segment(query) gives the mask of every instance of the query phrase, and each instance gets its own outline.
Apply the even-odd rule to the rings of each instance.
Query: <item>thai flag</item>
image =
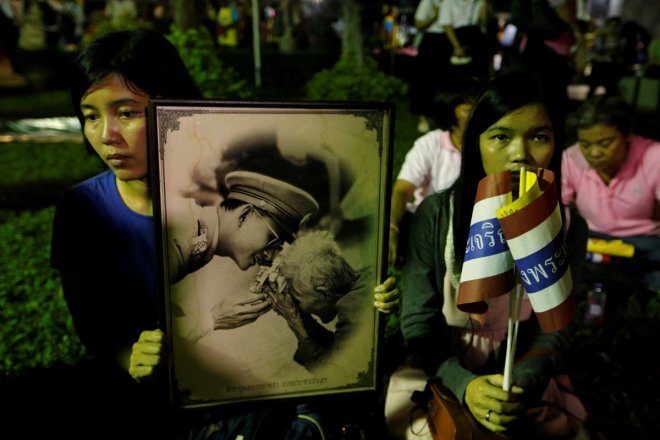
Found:
[[[472,314],[483,323],[484,315],[488,308],[486,300],[505,294],[512,290],[514,284],[513,259],[496,215],[497,210],[511,203],[512,198],[511,189],[511,175],[509,171],[485,177],[479,183],[472,214],[464,262],[462,268],[457,302],[457,306],[460,310]]]
[[[525,290],[543,331],[552,332],[561,329],[571,321],[575,312],[575,303],[572,294],[572,280],[566,246],[564,241],[563,226],[553,174],[550,170],[539,169],[536,174],[527,172],[525,178],[521,177],[521,181],[527,181],[527,190],[514,203],[499,210],[497,216]]]

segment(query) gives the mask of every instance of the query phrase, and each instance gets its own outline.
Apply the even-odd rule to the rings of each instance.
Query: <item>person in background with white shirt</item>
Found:
[[[485,30],[487,25],[488,17],[488,5],[486,0],[445,0],[438,22],[444,27],[445,33],[452,47],[452,54],[450,61],[453,66],[461,66],[463,74],[470,74],[484,77],[488,76],[488,69],[489,53]]]
[[[422,134],[428,132],[430,128],[427,118],[431,111],[432,101],[437,85],[442,83],[446,79],[449,65],[449,59],[451,55],[451,46],[444,32],[444,28],[439,23],[440,12],[443,0],[420,0],[414,16],[414,24],[417,31],[423,33],[414,65],[413,78],[410,89],[410,112],[419,117],[418,130]]]
[[[105,15],[115,26],[120,26],[127,21],[138,19],[138,12],[136,4],[134,0],[106,0]]]

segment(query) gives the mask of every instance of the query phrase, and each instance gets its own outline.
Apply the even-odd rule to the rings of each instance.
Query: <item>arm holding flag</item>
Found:
[[[443,285],[446,268],[443,252],[447,243],[446,239],[450,220],[449,209],[449,192],[429,196],[420,206],[413,220],[411,232],[408,261],[404,275],[404,292],[402,296],[401,324],[404,337],[412,354],[423,361],[424,369],[429,376],[439,378],[463,403],[473,399],[466,394],[469,384],[474,381],[474,385],[485,382],[492,387],[498,382],[501,391],[501,370],[493,369],[494,375],[479,376],[465,366],[452,329],[442,312],[444,296]],[[513,368],[513,382],[524,390],[523,399],[527,402],[536,401],[542,394],[550,379],[558,374],[562,369],[561,357],[549,355],[527,356]],[[533,315],[529,320],[521,323],[518,352],[521,357],[540,348],[546,349],[547,353],[562,353],[569,328],[554,332],[543,331]],[[576,286],[580,267],[586,248],[586,223],[572,210],[569,227],[566,234],[567,252],[570,259],[569,264]],[[512,395],[509,401],[513,405],[516,399]],[[519,392],[518,387],[512,389]]]
[[[547,89],[528,73],[515,72],[494,77],[476,98],[464,130],[460,177],[453,189],[455,196],[444,193],[431,195],[420,205],[413,219],[402,297],[401,326],[404,339],[412,353],[423,360],[424,373],[440,380],[485,428],[493,432],[513,434],[518,438],[540,438],[533,433],[577,434],[584,419],[584,409],[572,419],[552,405],[539,409],[531,405],[541,396],[565,410],[570,404],[558,388],[556,375],[561,372],[561,354],[575,309],[572,292],[586,249],[584,222],[579,217],[566,215],[555,188],[560,186],[564,115]],[[419,366],[410,362],[402,371],[413,379],[419,376],[409,371]],[[524,188],[517,198],[512,190],[520,187]]]
[[[402,295],[401,326],[404,338],[413,357],[421,361],[427,376],[439,378],[444,385],[450,389],[460,402],[466,402],[468,384],[482,382],[478,387],[481,391],[487,386],[492,392],[503,394],[499,399],[508,401],[512,408],[516,406],[515,399],[510,393],[501,389],[502,379],[501,374],[480,376],[467,367],[462,358],[463,352],[456,338],[456,329],[448,323],[443,313],[444,291],[444,279],[446,272],[444,253],[447,243],[448,227],[450,223],[450,199],[449,192],[432,194],[421,203],[413,219],[408,257],[404,275],[404,291]]]

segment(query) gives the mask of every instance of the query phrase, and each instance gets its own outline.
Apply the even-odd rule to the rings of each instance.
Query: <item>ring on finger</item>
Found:
[[[485,417],[485,420],[489,422],[490,421],[490,417],[492,412],[492,410],[488,409]]]

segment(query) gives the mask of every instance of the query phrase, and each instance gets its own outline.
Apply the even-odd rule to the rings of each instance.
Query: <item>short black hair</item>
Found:
[[[635,111],[632,105],[618,95],[596,95],[591,98],[581,105],[578,110],[577,129],[587,129],[598,124],[603,124],[608,126],[615,127],[624,135],[628,135],[633,133],[636,125],[635,115]]]
[[[443,130],[450,130],[458,125],[454,111],[457,106],[467,103],[472,103],[485,84],[483,80],[472,76],[457,76],[440,86],[434,96],[431,114],[436,126]]]
[[[195,99],[201,97],[201,92],[188,71],[175,46],[165,37],[156,31],[148,29],[137,29],[128,31],[116,31],[108,33],[91,42],[78,56],[70,72],[70,95],[74,111],[82,126],[84,125],[84,117],[80,108],[80,102],[91,86],[99,82],[114,73],[121,78],[129,89],[139,88],[150,97],[185,98]],[[92,152],[90,144],[85,140],[87,146]]]
[[[564,118],[558,97],[551,89],[546,88],[536,75],[522,71],[515,71],[497,76],[491,79],[475,100],[466,125],[463,138],[461,173],[454,187],[456,198],[453,223],[455,254],[461,265],[463,260],[478,183],[486,175],[483,167],[479,139],[481,134],[501,118],[515,110],[528,105],[539,104],[545,109],[551,121],[554,135],[554,149],[549,168],[554,173],[557,187],[561,189],[561,158],[564,145]]]

